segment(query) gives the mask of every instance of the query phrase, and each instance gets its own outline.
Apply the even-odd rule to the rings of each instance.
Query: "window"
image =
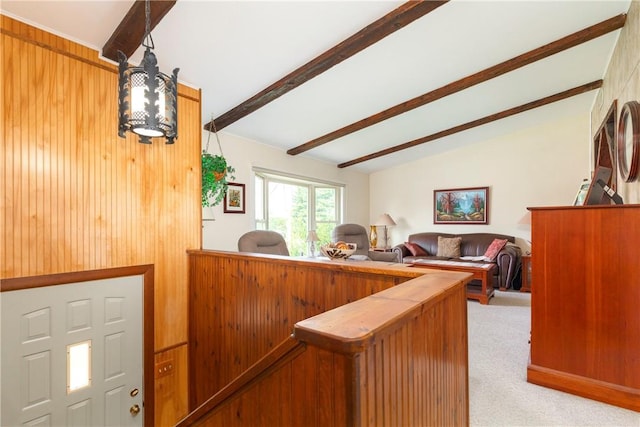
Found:
[[[91,385],[91,340],[90,340],[73,344],[67,345],[67,394],[80,389],[87,387]]]
[[[307,254],[307,246],[306,238],[309,230],[316,230],[321,244],[329,242],[331,238],[331,232],[336,225],[340,223],[342,212],[343,186],[339,184],[317,181],[311,179],[279,174],[275,172],[255,169],[255,211],[256,229],[270,230],[279,232],[284,236],[291,255]]]

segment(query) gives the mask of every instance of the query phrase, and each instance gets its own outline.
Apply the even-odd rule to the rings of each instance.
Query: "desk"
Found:
[[[473,274],[472,280],[479,280],[481,283],[480,289],[469,282],[467,285],[467,298],[477,300],[482,304],[488,304],[490,298],[494,295],[494,291],[491,278],[491,271],[496,268],[496,264],[490,263],[459,262],[455,261],[433,260],[415,260],[412,266],[419,267],[453,271],[465,272]]]

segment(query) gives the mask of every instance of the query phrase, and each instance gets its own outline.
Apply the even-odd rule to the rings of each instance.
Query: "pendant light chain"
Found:
[[[145,34],[142,45],[147,48],[155,49],[151,34],[150,13],[150,0],[145,0]]]

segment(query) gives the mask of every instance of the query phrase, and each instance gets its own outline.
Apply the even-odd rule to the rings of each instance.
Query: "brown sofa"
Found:
[[[498,254],[494,262],[498,265],[494,272],[493,287],[505,290],[511,287],[520,267],[521,261],[521,250],[515,243],[515,237],[506,235],[490,233],[479,233],[451,234],[435,232],[424,232],[410,235],[406,241],[416,244],[429,254],[424,256],[414,256],[404,244],[400,244],[394,247],[393,251],[397,253],[403,263],[411,263],[417,259],[440,259],[455,260],[459,258],[448,258],[438,257],[438,235],[447,238],[458,237],[462,238],[460,246],[461,257],[479,257],[484,255],[487,249],[495,239],[505,239],[509,242]],[[460,259],[461,263],[470,261]],[[475,261],[483,263],[488,261]]]

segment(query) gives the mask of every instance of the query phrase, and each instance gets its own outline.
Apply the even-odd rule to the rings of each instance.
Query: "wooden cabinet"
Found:
[[[633,410],[640,411],[640,324],[638,312],[640,308],[640,205],[604,205],[572,207],[528,208],[532,213],[532,240],[536,251],[532,259],[532,280],[535,286],[532,290],[531,315],[531,352],[527,375],[528,382],[557,389]]]

